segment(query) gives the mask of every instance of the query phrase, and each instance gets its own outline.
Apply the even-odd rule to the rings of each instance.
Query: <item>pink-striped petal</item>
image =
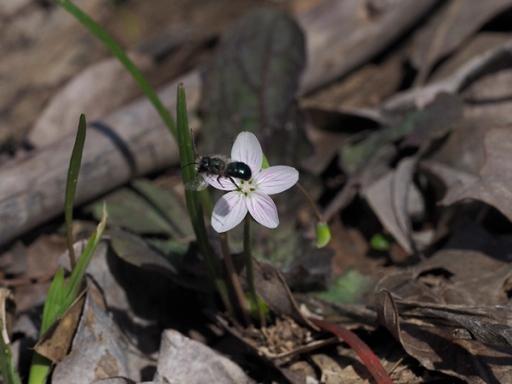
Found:
[[[271,229],[276,228],[279,224],[279,220],[276,206],[272,199],[267,195],[263,193],[257,192],[252,192],[246,199],[247,207],[249,212],[254,219],[260,224]]]
[[[270,195],[282,192],[290,188],[297,183],[299,177],[299,173],[295,168],[288,166],[272,166],[262,170],[254,176],[257,185],[258,191]]]
[[[217,189],[225,191],[233,191],[237,189],[232,180],[228,178],[224,177],[219,177],[215,175],[209,175],[203,174],[203,179],[211,186]]]
[[[237,161],[245,163],[251,168],[253,175],[257,173],[261,169],[263,154],[261,146],[258,140],[254,134],[250,132],[241,132],[237,137],[233,145],[231,152],[231,159]]]
[[[237,191],[232,191],[222,196],[216,203],[212,213],[211,224],[215,231],[222,233],[228,231],[238,225],[244,218],[247,213],[247,206],[245,202],[245,196],[241,193]]]

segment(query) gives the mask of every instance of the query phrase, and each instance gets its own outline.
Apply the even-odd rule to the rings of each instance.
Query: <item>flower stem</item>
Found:
[[[316,217],[319,222],[325,222],[325,221],[322,214],[319,210],[316,203],[315,202],[312,197],[307,191],[300,183],[301,182],[297,182],[296,185],[297,187],[302,193],[310,205]]]
[[[246,274],[249,291],[253,304],[257,310],[260,323],[260,325],[265,326],[265,315],[256,290],[253,265],[251,246],[250,237],[250,225],[251,219],[249,215],[247,215],[244,220],[244,238],[243,243],[245,264],[246,268]]]
[[[245,298],[245,296],[232,259],[230,251],[227,233],[220,234],[221,250],[226,270],[231,287],[233,291],[233,295],[235,299],[243,320],[246,325],[250,324],[249,307]]]

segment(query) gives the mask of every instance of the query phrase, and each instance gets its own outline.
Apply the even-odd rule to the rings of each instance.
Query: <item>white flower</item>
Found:
[[[231,151],[231,160],[245,163],[250,167],[252,175],[251,179],[247,181],[235,179],[238,188],[229,178],[218,178],[214,175],[204,175],[205,181],[215,188],[229,192],[221,197],[215,205],[212,215],[211,224],[217,232],[222,233],[232,229],[242,221],[248,212],[260,224],[269,228],[277,228],[279,221],[276,205],[269,196],[282,192],[292,187],[298,181],[299,173],[295,168],[288,166],[272,166],[262,170],[263,153],[259,142],[255,135],[249,132],[241,132],[236,138]]]

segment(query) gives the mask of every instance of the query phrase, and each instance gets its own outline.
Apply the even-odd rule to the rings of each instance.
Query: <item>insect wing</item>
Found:
[[[203,177],[199,174],[194,178],[194,179],[186,184],[186,188],[187,190],[200,191],[206,189],[208,186],[208,184]]]

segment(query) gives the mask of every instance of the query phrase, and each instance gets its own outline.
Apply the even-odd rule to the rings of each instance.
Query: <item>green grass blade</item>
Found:
[[[55,321],[59,318],[59,314],[61,311],[62,303],[65,292],[64,270],[60,268],[55,275],[50,286],[44,306],[40,331],[40,336],[46,333]],[[45,384],[49,374],[52,362],[34,351],[31,364],[28,383],[31,384]]]
[[[78,260],[76,265],[66,283],[65,296],[63,299],[63,310],[60,314],[60,316],[64,314],[79,295],[83,279],[88,265],[103,235],[105,229],[108,216],[105,204],[104,206],[102,218],[95,231],[88,240],[86,245]]]
[[[182,178],[184,185],[191,185],[197,176],[196,168],[189,165],[194,163],[196,158],[192,136],[188,124],[185,90],[182,85],[179,85],[177,93],[177,118],[178,144],[180,156]],[[213,258],[213,252],[209,243],[203,217],[202,206],[200,201],[198,192],[186,189],[186,199],[187,207],[192,224],[199,246],[207,259]],[[211,272],[216,272],[214,265],[210,265]]]
[[[58,318],[59,314],[61,311],[61,305],[65,292],[65,285],[64,272],[61,267],[56,273],[53,279],[49,289],[43,310],[42,320],[40,332],[41,335],[45,333]]]
[[[224,281],[220,278],[221,274],[221,268],[209,242],[204,221],[203,210],[200,193],[196,191],[192,191],[187,189],[185,194],[188,211],[196,237],[199,249],[205,259],[210,277],[219,293],[227,309],[231,307],[227,292],[227,287]],[[177,91],[177,121],[178,143],[182,173],[182,178],[184,185],[189,185],[195,180],[197,173],[195,167],[188,166],[194,162],[196,157],[194,149],[193,139],[188,124],[186,101],[186,97],[184,87],[180,84]]]
[[[9,346],[4,339],[1,331],[0,334],[0,366],[4,384],[21,384],[20,378],[15,368],[12,363],[12,356],[11,351]],[[0,319],[0,329],[3,329],[3,325]]]
[[[72,267],[75,265],[75,257],[73,245],[74,241],[72,228],[74,200],[81,164],[83,151],[86,135],[86,119],[84,114],[80,115],[77,133],[69,164],[67,176],[65,196],[65,220],[67,239],[67,245]]]
[[[107,215],[105,207],[102,219],[98,225],[96,231],[92,234],[78,260],[77,264],[73,269],[68,281],[65,281],[63,269],[59,269],[55,275],[50,286],[43,310],[43,315],[40,336],[44,335],[57,320],[62,317],[74,302],[79,295],[86,269],[102,237],[106,225]],[[30,372],[28,384],[45,384],[52,364],[48,359],[34,352]]]
[[[133,62],[126,54],[121,46],[98,24],[88,15],[72,2],[68,0],[56,0],[56,2],[72,15],[108,48],[115,57],[123,64],[126,69],[132,76],[148,99],[152,104],[159,114],[162,120],[176,139],[177,136],[175,123],[173,119],[166,107],[162,103],[154,89],[145,78],[143,74]]]

